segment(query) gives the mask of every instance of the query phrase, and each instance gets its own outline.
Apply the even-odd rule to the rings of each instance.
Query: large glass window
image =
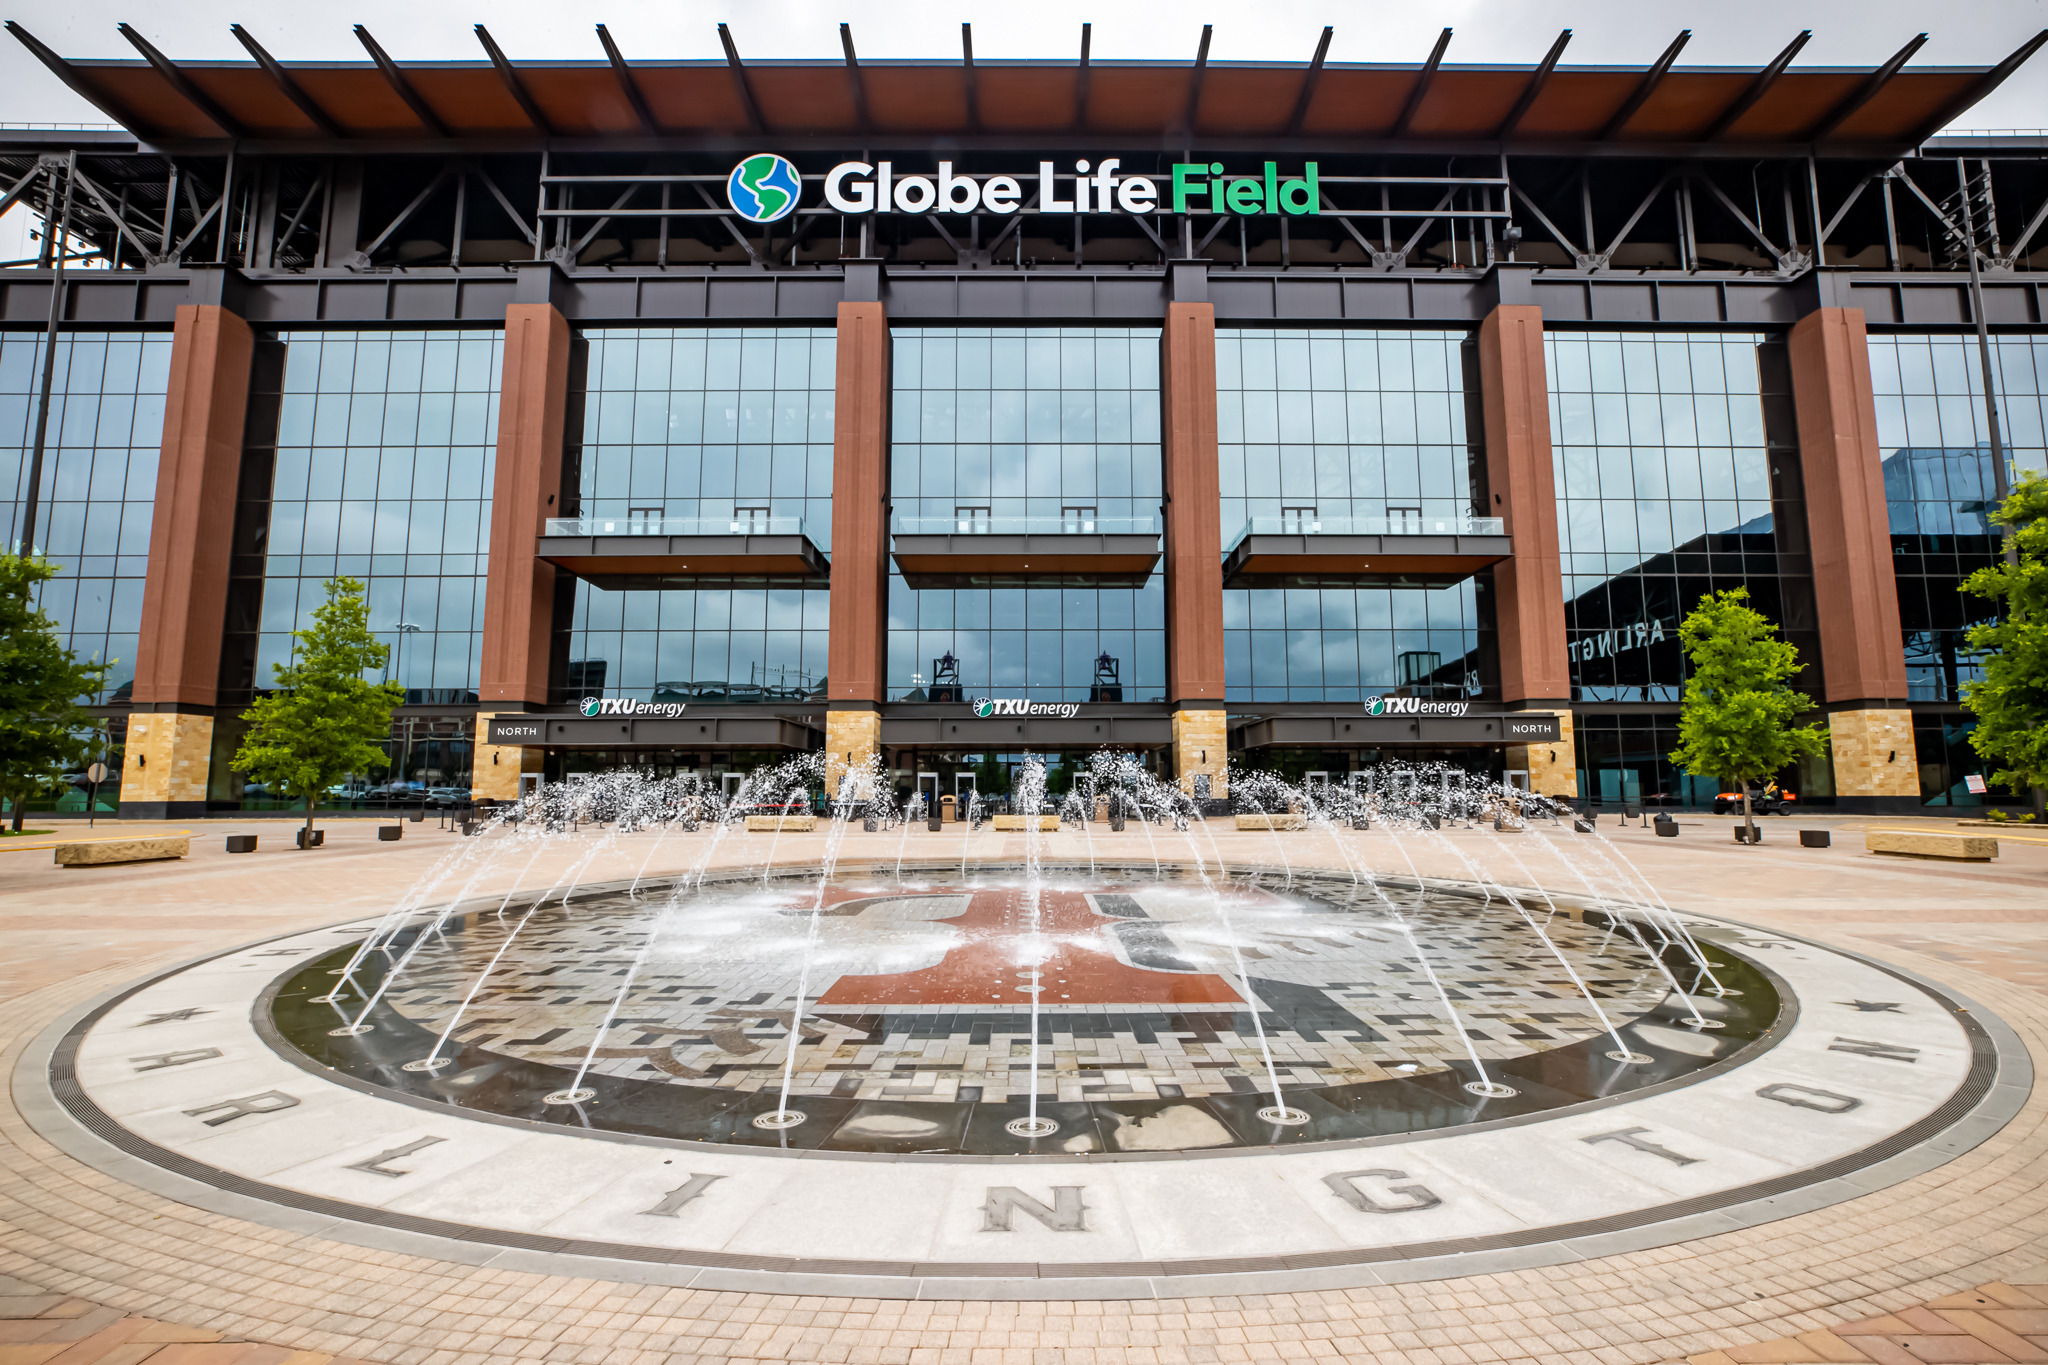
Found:
[[[409,704],[472,703],[477,699],[502,342],[497,331],[300,333],[285,337],[274,470],[261,550],[263,575],[252,683],[258,690],[272,685],[272,666],[292,658],[294,629],[303,629],[324,599],[324,581],[341,574],[366,581],[372,631],[391,648],[387,676],[404,684]]]
[[[1957,590],[1970,573],[1999,559],[2001,538],[1986,516],[1996,496],[1976,340],[1965,336],[1871,335],[1869,349],[1910,697],[1917,700],[1960,701],[1964,685],[1982,674],[1965,637],[1970,625],[1992,619],[1993,602]],[[2048,338],[2004,337],[1992,339],[2002,429],[2011,467],[2021,472],[2048,470],[2048,439],[2044,439],[2043,407],[2048,388]]]
[[[1217,353],[1221,521],[1226,548],[1252,518],[1391,525],[1461,518],[1473,512],[1461,332],[1227,330],[1218,332]],[[1482,695],[1477,584],[1471,580],[1433,588],[1303,584],[1227,587],[1223,595],[1227,696],[1233,700],[1264,702],[1354,701],[1385,692],[1451,698]]]
[[[1090,522],[1106,531],[1158,531],[1161,493],[1159,330],[1155,328],[898,329],[893,335],[891,493],[896,531],[952,529],[961,524],[1046,530]],[[951,585],[913,587],[891,569],[888,695],[895,700],[923,698],[935,687],[1041,701],[1160,700],[1165,688],[1164,579],[1156,570],[1142,586],[964,579]]]
[[[1729,334],[1664,335],[1551,333],[1547,338],[1554,461],[1573,697],[1580,700],[1677,702],[1682,694],[1684,665],[1678,623],[1708,591],[1747,586],[1754,606],[1803,644],[1803,618],[1790,621],[1774,511],[1773,454],[1765,430],[1765,381],[1758,359],[1762,336]],[[1795,456],[1790,450],[1777,452],[1782,470]]]
[[[169,335],[67,333],[59,339],[39,501],[36,547],[65,571],[42,589],[39,605],[53,617],[80,658],[111,663],[103,693],[80,700],[124,704],[132,691],[171,350]],[[0,515],[7,550],[16,549],[25,505],[43,354],[40,335],[0,335],[0,475],[12,498]]]
[[[736,519],[802,530],[823,551],[830,548],[836,334],[829,328],[594,329],[588,332],[580,457],[571,473],[577,516],[615,518],[680,534],[728,530]],[[821,697],[825,683],[828,593],[822,583],[735,579],[679,588],[609,589],[574,583],[565,676],[557,680],[558,701],[591,696],[627,696],[666,701],[777,701]]]

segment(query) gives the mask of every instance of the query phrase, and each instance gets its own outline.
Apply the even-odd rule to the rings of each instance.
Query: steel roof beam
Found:
[[[199,89],[179,67],[128,24],[124,22],[117,25],[117,29],[177,93],[230,138],[241,139],[247,136],[245,127],[209,96]]]
[[[1607,141],[1617,136],[1640,110],[1659,86],[1692,36],[1692,30],[1686,29],[1680,33],[1646,73],[1628,100],[1598,134],[1598,140]]]
[[[727,24],[720,22],[716,27],[734,80],[735,87],[743,105],[753,133],[764,133],[768,131],[766,122]]]
[[[1561,32],[1533,73],[1525,90],[1495,135],[1496,140],[1506,139],[1514,133],[1533,105],[1547,83],[1572,36],[1572,30],[1567,28]]]
[[[1799,52],[1812,38],[1812,30],[1802,30],[1753,80],[1743,94],[1722,113],[1701,137],[1702,142],[1714,142],[1755,106],[1783,75]]]
[[[1392,137],[1405,134],[1427,95],[1432,85],[1453,34],[1452,28],[1445,26],[1422,69],[1416,85],[1391,131]]]
[[[1091,73],[1092,23],[1083,22],[1081,33],[1081,38],[1076,85],[1074,124],[1075,128],[1085,128]]]
[[[849,24],[843,21],[839,26],[842,45],[853,100],[861,132],[866,133],[874,130],[865,86]]]
[[[340,127],[304,90],[276,59],[239,23],[231,24],[231,32],[288,99],[327,136],[340,139],[346,136]]]
[[[660,128],[625,58],[603,23],[596,24],[596,31],[623,91],[644,131],[651,135],[659,135]]]
[[[1846,99],[1835,106],[1808,136],[1807,140],[1817,143],[1824,140],[1873,98],[1928,41],[1928,34],[1923,32],[1909,41],[1882,66],[1876,70]]]
[[[962,22],[961,29],[963,52],[963,65],[969,130],[976,133],[980,130],[978,99],[978,82],[975,66],[970,22]]]
[[[1193,136],[1200,98],[1205,79],[1213,32],[1213,25],[1205,24],[1202,29],[1197,52],[1194,62],[1183,124],[1186,134]]]
[[[16,21],[6,20],[5,28],[76,94],[132,130],[146,129],[150,126],[125,112],[121,106],[102,94],[66,60],[38,40]]]
[[[557,135],[552,125],[526,88],[516,69],[482,23],[474,25],[475,33],[503,82],[528,119],[543,135],[551,138]]]
[[[1993,92],[2048,41],[2048,29],[2044,29],[2022,45],[1952,102],[1912,140],[1916,145],[1937,134],[1959,115]]]
[[[1298,132],[1304,121],[1323,71],[1324,65],[1334,32],[1333,26],[1325,26],[1323,30],[1308,68],[1294,109],[1287,126],[1287,133],[1292,134]]]
[[[362,24],[354,25],[355,34],[394,91],[428,130],[436,136],[445,139],[451,135],[440,119],[419,95],[397,65]]]

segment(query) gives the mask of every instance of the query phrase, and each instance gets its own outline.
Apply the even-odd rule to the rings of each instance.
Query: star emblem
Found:
[[[1861,1012],[1901,1012],[1901,1007],[1898,1003],[1890,1002],[1870,1002],[1859,1000],[1845,1002],[1835,1002]]]

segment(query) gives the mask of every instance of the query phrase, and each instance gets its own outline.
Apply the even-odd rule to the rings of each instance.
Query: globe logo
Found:
[[[985,698],[975,700],[973,706],[974,712],[977,717],[985,718],[993,714],[994,704],[992,700]]]
[[[583,698],[580,707],[581,713],[587,717],[596,717],[600,712],[600,702],[598,698]]]
[[[1368,706],[1368,715],[1378,716],[1384,714],[1386,707],[1385,699],[1377,696]]]
[[[728,178],[728,199],[734,211],[749,222],[766,224],[781,220],[796,209],[801,190],[800,176],[792,163],[782,156],[770,153],[761,153],[746,158],[733,169]]]

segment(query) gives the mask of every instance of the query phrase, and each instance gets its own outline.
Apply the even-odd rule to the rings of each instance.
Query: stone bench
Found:
[[[1279,814],[1240,814],[1235,815],[1235,828],[1240,831],[1301,831],[1307,828],[1306,816],[1297,813]]]
[[[797,815],[750,815],[746,817],[746,828],[748,832],[815,832],[818,818],[815,814]]]
[[[55,850],[55,865],[68,867],[91,866],[178,859],[189,855],[190,836],[161,836],[148,838],[116,839],[56,845]]]
[[[995,832],[1024,832],[1027,828],[1027,820],[1031,818],[1024,815],[1011,814],[1005,815],[999,814],[991,817],[991,826]],[[1038,831],[1043,832],[1057,832],[1060,828],[1060,817],[1056,815],[1041,815],[1036,817]]]
[[[1921,858],[1978,861],[1990,861],[1998,856],[1997,839],[1981,836],[1954,835],[1901,830],[1873,830],[1866,833],[1866,849],[1871,852]]]

